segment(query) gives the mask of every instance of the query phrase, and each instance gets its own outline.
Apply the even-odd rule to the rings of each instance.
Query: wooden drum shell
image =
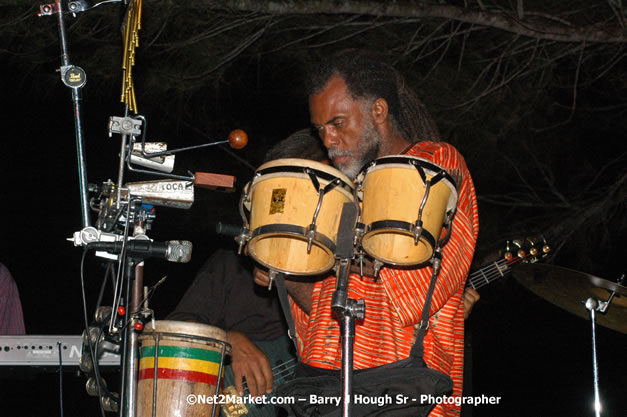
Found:
[[[365,225],[365,232],[361,242],[364,251],[382,262],[394,265],[417,265],[430,259],[433,255],[435,240],[439,239],[447,211],[456,209],[457,193],[451,179],[444,179],[431,186],[422,214],[423,229],[427,232],[420,236],[417,245],[414,240],[414,235],[409,226],[415,224],[425,193],[425,185],[416,167],[409,162],[413,160],[420,164],[425,172],[427,179],[431,179],[442,169],[427,161],[408,156],[395,156],[392,162],[385,162],[386,158],[381,158],[362,172],[357,179],[359,193],[362,200],[361,222]],[[396,223],[405,225],[397,227],[392,226],[386,227],[384,223]]]
[[[149,323],[140,338],[139,373],[137,392],[137,417],[151,417],[153,404],[153,384],[155,355],[155,334],[159,334],[158,357],[156,416],[161,417],[179,416],[184,417],[210,417],[213,405],[202,401],[192,404],[188,403],[188,395],[212,397],[222,390],[216,388],[220,365],[224,360],[223,354],[230,354],[230,347],[226,342],[226,333],[221,329],[207,325],[187,322],[169,321],[156,321],[156,331]],[[216,415],[219,415],[219,406],[216,406]],[[223,380],[223,368],[220,380]]]
[[[341,213],[344,203],[354,201],[352,182],[338,170],[318,162],[298,159],[279,159],[262,165],[257,171],[262,174],[252,180],[249,227],[253,236],[248,244],[248,254],[263,265],[280,272],[298,275],[316,275],[328,271],[335,264],[334,253]],[[340,184],[324,195],[316,223],[317,238],[313,242],[311,251],[307,253],[307,238],[305,234],[313,219],[319,198],[318,193],[309,175],[304,172],[305,167],[312,169],[322,188],[334,180],[340,180]]]

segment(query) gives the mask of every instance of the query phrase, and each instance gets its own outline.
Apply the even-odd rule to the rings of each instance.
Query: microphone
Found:
[[[171,262],[186,263],[190,261],[192,249],[192,242],[175,240],[164,242],[153,242],[148,240],[134,239],[126,242],[126,251],[129,257],[144,259],[151,257],[164,259]],[[86,249],[100,250],[116,254],[119,254],[122,250],[123,242],[117,241],[115,242],[93,242],[86,245]]]
[[[236,225],[218,222],[215,229],[216,233],[217,234],[232,237],[237,237],[241,234],[243,230],[243,226],[236,226]]]

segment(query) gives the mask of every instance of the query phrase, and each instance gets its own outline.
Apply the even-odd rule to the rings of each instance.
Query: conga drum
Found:
[[[248,211],[248,225],[250,232],[250,239],[248,243],[248,252],[257,262],[275,271],[298,275],[315,275],[323,273],[332,268],[335,262],[334,256],[340,217],[344,203],[354,202],[354,188],[351,181],[337,169],[315,161],[300,159],[278,159],[261,165],[253,178],[244,189],[243,207]]]
[[[223,377],[223,367],[225,355],[230,353],[230,346],[226,342],[226,333],[221,329],[207,325],[188,322],[172,321],[156,321],[154,328],[150,322],[140,337],[139,372],[137,391],[137,417],[170,417],[174,416],[187,417],[213,417],[219,415],[219,405],[214,405],[211,398],[220,394]],[[156,411],[153,415],[153,406]]]
[[[445,170],[429,161],[411,156],[398,155],[379,158],[363,168],[356,180],[357,195],[361,198],[361,214],[360,221],[364,226],[361,246],[367,254],[384,263],[395,265],[415,265],[425,262],[431,258],[440,237],[445,219],[451,218],[455,211],[458,199],[455,181]]]

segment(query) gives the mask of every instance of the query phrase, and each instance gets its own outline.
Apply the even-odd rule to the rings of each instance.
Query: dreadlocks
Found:
[[[434,121],[424,105],[412,90],[406,86],[404,78],[393,66],[387,63],[385,57],[372,52],[354,49],[347,49],[334,54],[312,68],[308,78],[307,93],[311,95],[321,92],[332,77],[336,75],[342,78],[346,84],[349,92],[354,99],[364,99],[371,102],[381,97],[387,101],[392,126],[411,142],[426,140],[440,141],[440,134]]]

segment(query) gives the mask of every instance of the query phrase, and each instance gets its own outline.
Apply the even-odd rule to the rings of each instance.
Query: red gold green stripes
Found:
[[[158,378],[163,379],[171,379],[205,383],[212,385],[216,385],[221,353],[216,351],[198,348],[174,346],[163,346],[159,346],[158,369]],[[152,379],[154,375],[154,356],[155,350],[154,346],[145,346],[141,348],[140,363],[139,368],[140,372],[139,379]]]

